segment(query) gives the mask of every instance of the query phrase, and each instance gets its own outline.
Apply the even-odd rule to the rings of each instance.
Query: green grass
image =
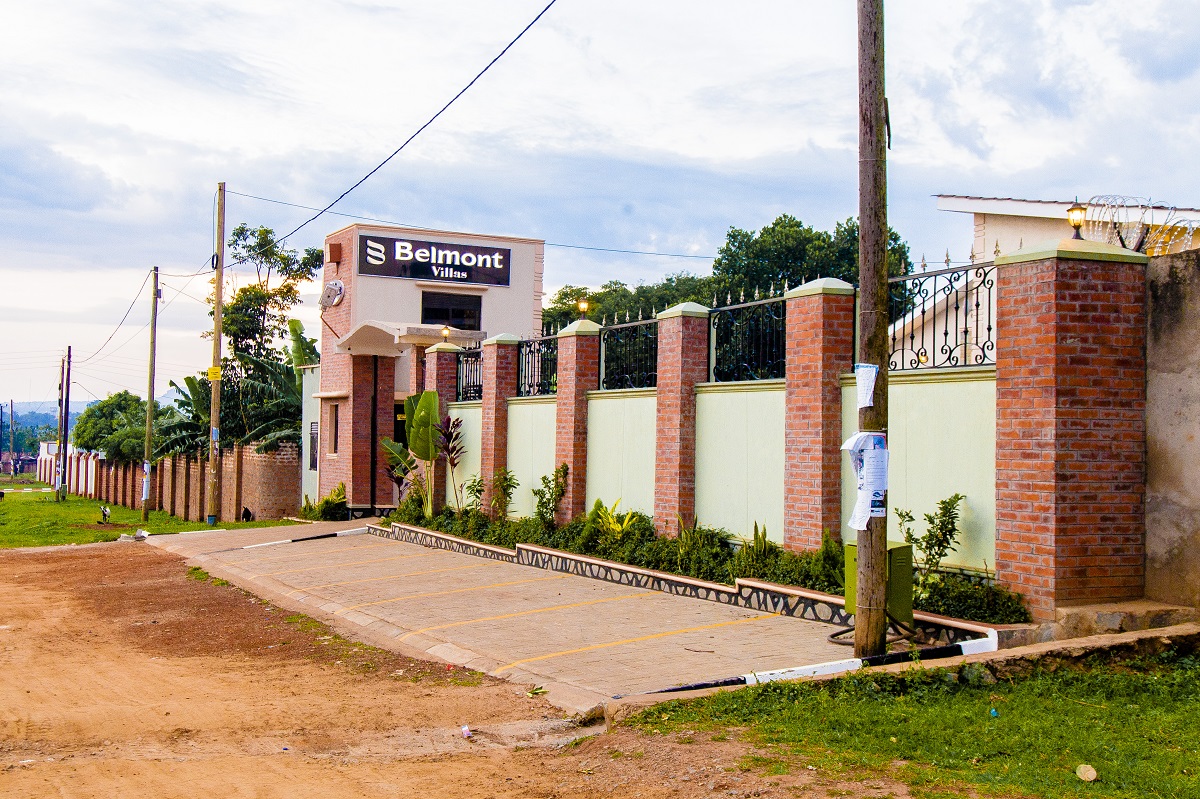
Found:
[[[827,683],[775,683],[652,708],[632,720],[640,728],[662,732],[741,729],[750,742],[770,749],[771,757],[748,765],[777,774],[789,763],[802,763],[845,776],[871,777],[886,772],[907,782],[921,798],[962,795],[964,787],[988,796],[1029,795],[1040,797],[1126,797],[1139,799],[1200,798],[1200,660],[1167,656],[1157,661],[1097,666],[1090,669],[1065,668],[993,685],[966,685],[941,670],[914,670],[901,677],[861,672]],[[1100,779],[1088,785],[1075,776],[1075,768],[1084,762],[1096,767]]]
[[[205,523],[175,518],[162,511],[151,512],[149,521],[143,524],[140,511],[111,505],[110,524],[101,525],[100,502],[72,496],[62,503],[55,502],[53,493],[6,491],[4,499],[0,500],[0,548],[25,547],[92,543],[116,540],[123,533],[133,534],[139,527],[155,534],[171,533],[205,528]],[[222,529],[274,526],[292,522],[267,520],[246,523],[236,522],[221,522],[218,526]]]

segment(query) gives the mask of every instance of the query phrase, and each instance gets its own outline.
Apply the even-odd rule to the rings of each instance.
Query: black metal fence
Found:
[[[963,268],[950,268],[889,279],[890,356],[888,369],[894,371],[995,364],[995,318],[996,312],[995,267],[991,262]]]
[[[554,335],[520,341],[518,345],[518,396],[532,396],[553,395],[557,393],[557,375],[558,337]]]
[[[457,401],[473,401],[482,399],[483,376],[482,359],[482,350],[478,348],[461,351],[457,355],[457,382],[456,397]]]
[[[717,382],[751,381],[783,378],[785,373],[786,353],[786,302],[782,297],[778,297],[712,309],[710,316],[710,381]]]
[[[657,387],[658,323],[656,318],[651,320],[619,324],[602,328],[600,335],[600,388],[604,390]]]

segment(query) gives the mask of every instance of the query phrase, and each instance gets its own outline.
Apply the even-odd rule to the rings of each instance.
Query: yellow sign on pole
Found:
[[[220,381],[222,376],[222,369],[218,366],[208,367],[207,376],[210,382]]]

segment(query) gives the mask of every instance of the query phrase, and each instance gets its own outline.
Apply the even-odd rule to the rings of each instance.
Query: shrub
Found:
[[[781,549],[774,576],[770,578],[774,582],[786,585],[792,585],[839,595],[843,594],[844,567],[844,550],[841,544],[826,531],[822,537],[822,544],[818,550],[798,553]]]
[[[956,493],[937,503],[937,511],[933,514],[923,514],[927,527],[926,533],[919,537],[915,536],[913,528],[914,517],[910,510],[899,508],[895,511],[904,540],[921,553],[921,563],[915,567],[916,575],[914,595],[918,597],[927,594],[933,582],[937,581],[937,573],[946,554],[954,548],[961,531],[958,526],[959,518],[959,506],[965,498],[963,494]]]
[[[755,521],[751,541],[743,541],[742,545],[733,555],[729,563],[729,577],[731,582],[740,577],[770,580],[775,580],[781,554],[783,550],[776,544],[768,539],[765,524],[761,529]]]
[[[307,520],[316,521],[342,521],[349,518],[348,505],[344,483],[340,482],[327,497],[321,499],[314,505],[305,495],[305,501],[300,511],[300,517]]]
[[[723,528],[711,528],[699,526],[698,520],[693,520],[692,527],[687,527],[680,517],[678,543],[677,572],[699,579],[720,582],[728,581],[729,570],[728,566],[733,554],[733,536]]]
[[[519,483],[515,475],[506,468],[500,468],[494,474],[491,481],[492,494],[490,501],[490,505],[495,517],[502,520],[507,518],[513,495]]]
[[[566,493],[568,470],[568,465],[564,463],[555,469],[552,475],[546,475],[541,478],[541,488],[533,488],[532,492],[536,499],[535,517],[548,532],[555,527],[555,518],[561,502]]]
[[[961,576],[952,574],[940,574],[931,584],[928,592],[914,601],[914,606],[920,610],[960,619],[996,624],[1025,623],[1033,621],[1029,611],[1025,606],[1021,595],[994,584],[973,582]]]

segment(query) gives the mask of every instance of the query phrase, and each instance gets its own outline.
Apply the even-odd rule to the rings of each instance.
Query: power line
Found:
[[[433,231],[433,228],[374,217],[324,210],[318,208],[270,198],[238,192],[233,190],[227,190],[227,193],[255,200],[312,211],[318,211],[341,217],[401,226],[419,230]],[[671,253],[600,247],[546,241],[545,245],[549,247],[663,257],[712,260],[717,256]]]
[[[277,237],[269,244],[252,253],[246,255],[228,266],[235,266],[244,262],[254,255],[280,243],[296,233],[320,217],[385,166],[431,125],[460,98],[514,46],[548,11],[558,0],[552,0],[481,70],[461,89],[398,147],[378,164],[326,206],[285,235]]]
[[[100,347],[90,355],[78,361],[76,365],[80,365],[87,362],[96,357],[107,345],[113,338],[125,322],[137,301],[150,276],[150,272],[148,271],[142,283],[122,318],[116,327]]]

